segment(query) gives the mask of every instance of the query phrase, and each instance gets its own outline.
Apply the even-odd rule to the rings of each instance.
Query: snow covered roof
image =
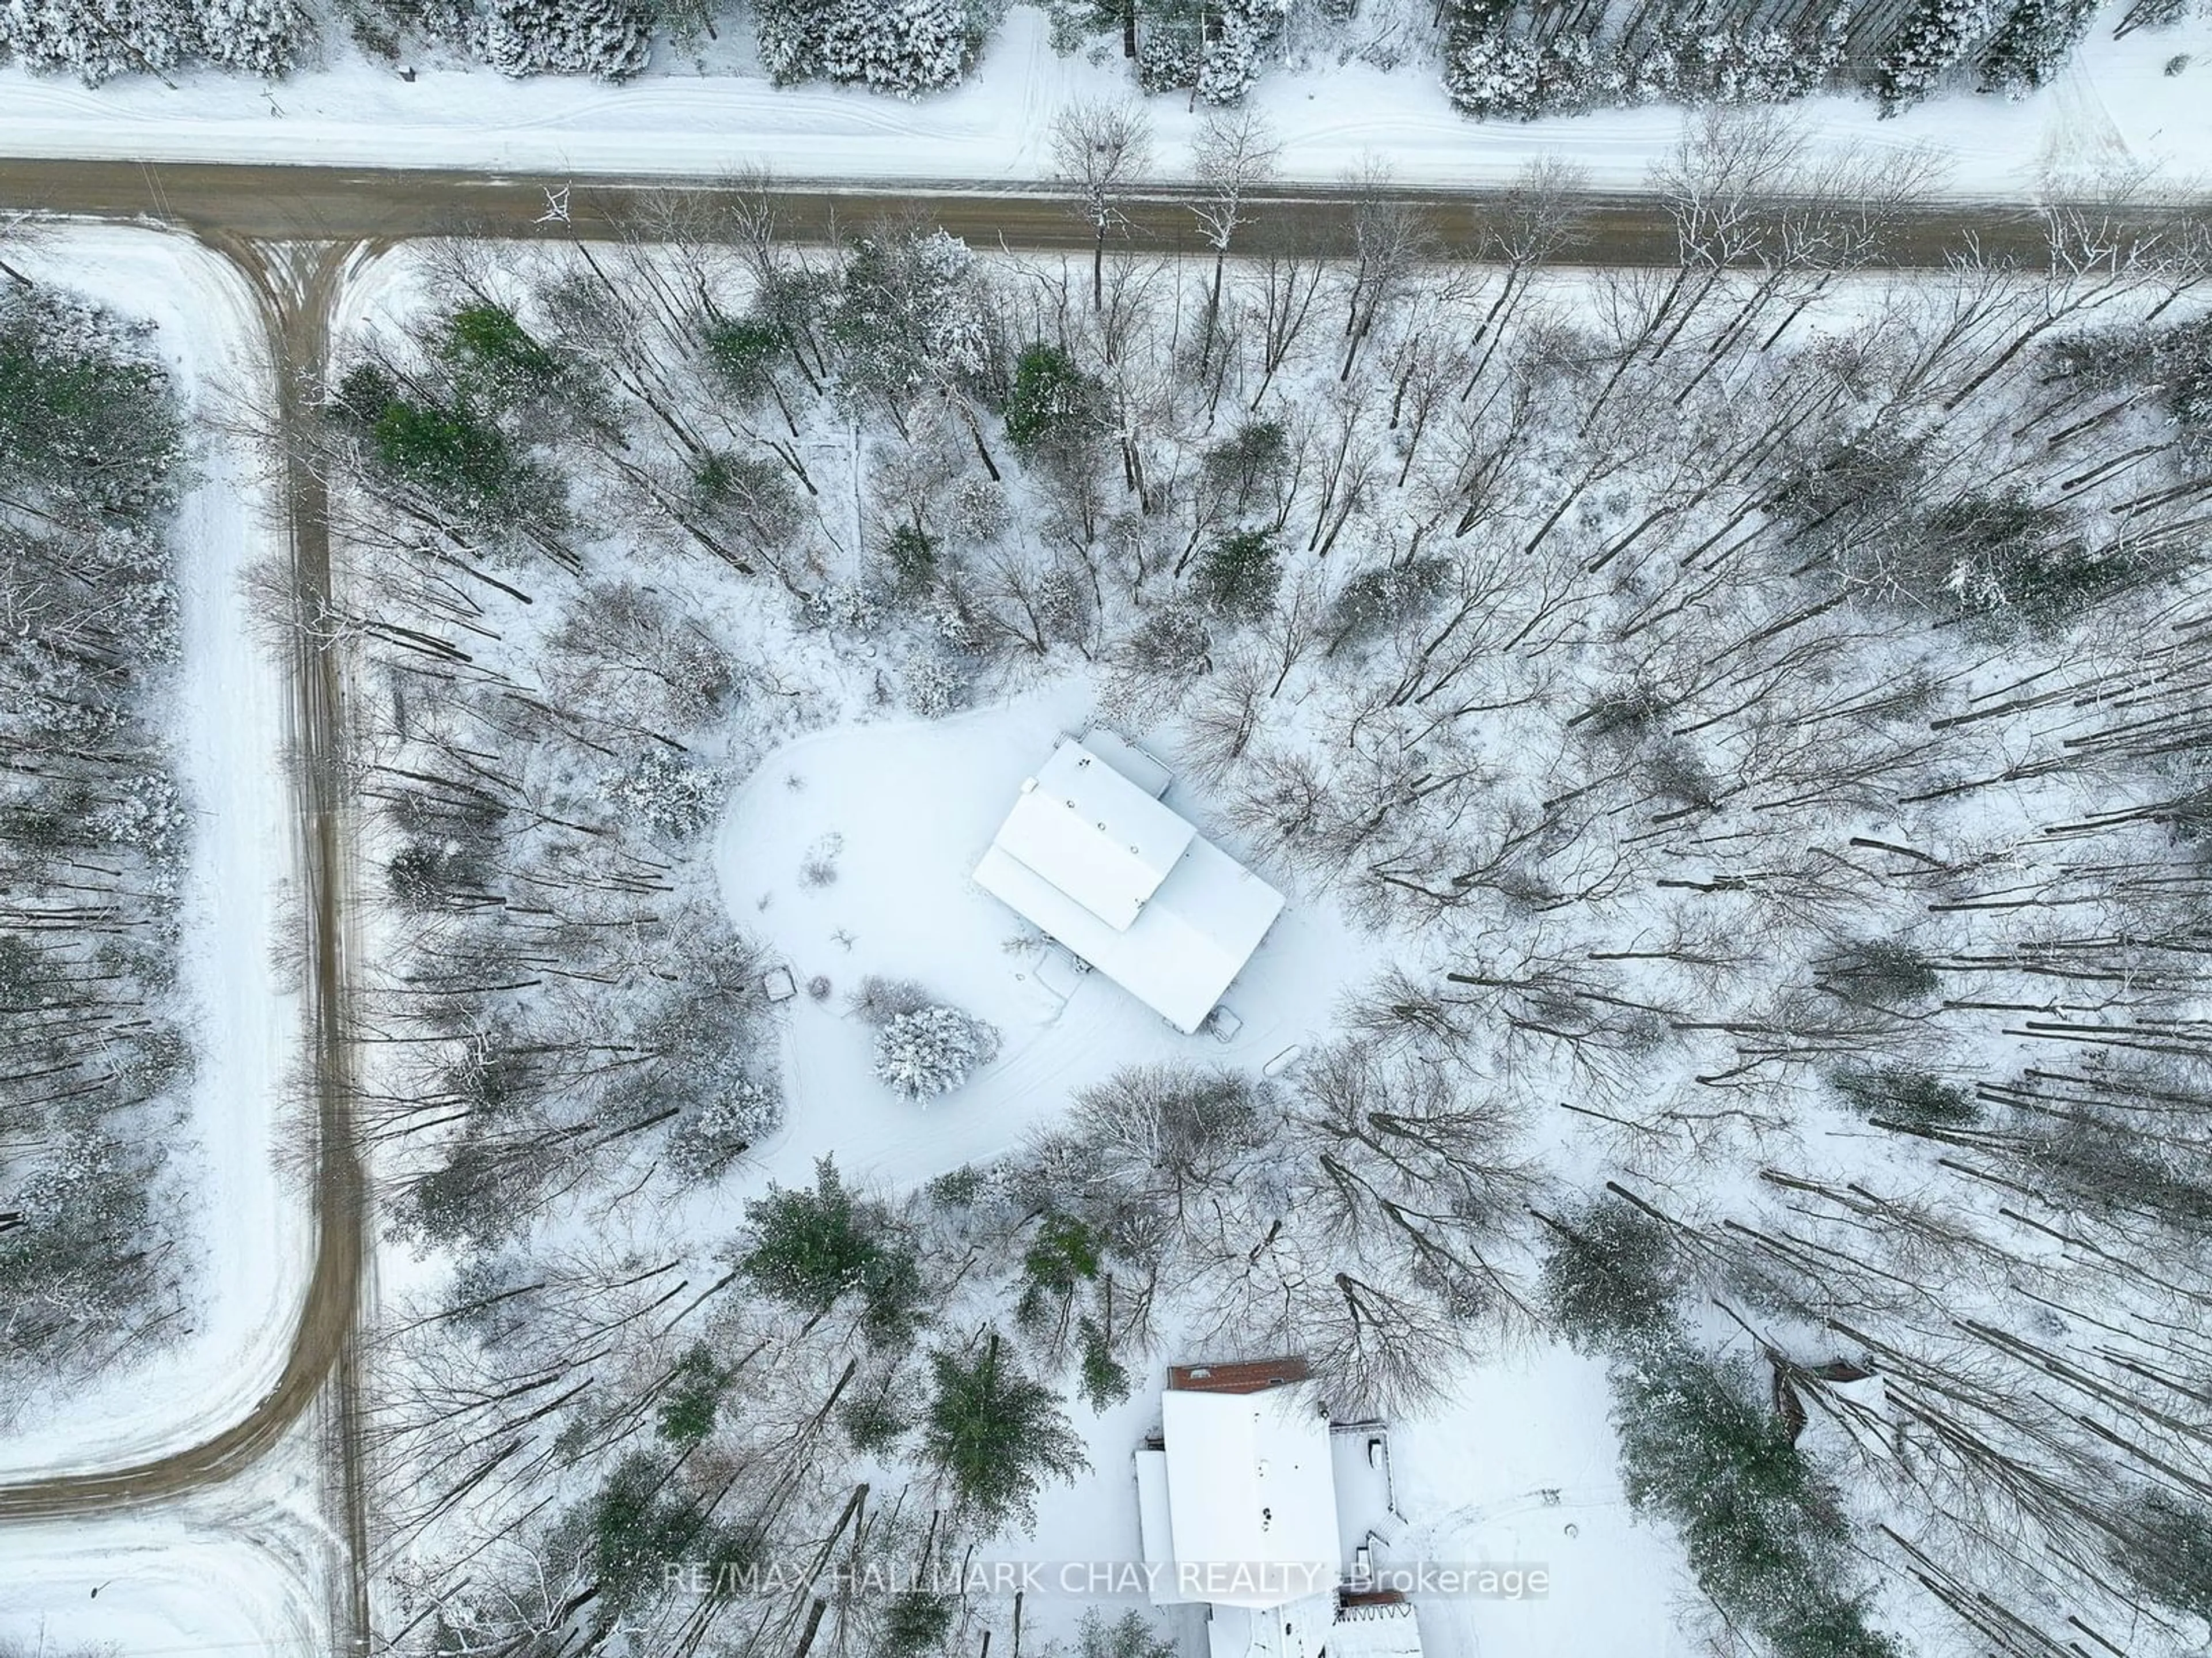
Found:
[[[1162,1398],[1162,1452],[1139,1454],[1139,1507],[1146,1557],[1174,1561],[1174,1594],[1155,1597],[1254,1608],[1278,1607],[1335,1587],[1341,1570],[1328,1418],[1292,1389],[1245,1394],[1168,1390]],[[1146,1487],[1164,1477],[1165,1534],[1156,1534],[1162,1515],[1157,1496],[1147,1501]],[[1146,1457],[1161,1459],[1148,1469]]]
[[[1186,1032],[1195,1032],[1250,957],[1284,906],[1281,895],[1079,741],[1064,740],[1022,793],[974,874],[982,887]]]
[[[994,844],[1037,872],[1113,928],[1126,929],[1134,921],[1196,835],[1194,827],[1079,743],[1064,740],[1036,776],[1026,784]]]
[[[1161,1606],[1180,1604],[1191,1598],[1176,1592],[1171,1514],[1168,1497],[1167,1457],[1164,1450],[1146,1448],[1136,1451],[1134,1459],[1139,1503],[1139,1533],[1143,1558],[1149,1570],[1152,1603]]]
[[[1099,726],[1086,731],[1079,739],[1084,747],[1155,799],[1163,796],[1172,782],[1172,774],[1158,760],[1106,727]]]
[[[1334,1596],[1325,1594],[1305,1597],[1288,1606],[1267,1609],[1255,1609],[1224,1605],[1212,1608],[1207,1625],[1207,1658],[1334,1658]]]

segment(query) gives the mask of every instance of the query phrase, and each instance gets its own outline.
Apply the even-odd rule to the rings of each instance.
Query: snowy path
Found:
[[[185,895],[183,981],[199,1048],[188,1117],[169,1175],[189,1195],[187,1248],[203,1260],[189,1291],[198,1316],[185,1339],[63,1399],[40,1401],[0,1444],[0,1479],[116,1470],[199,1442],[246,1414],[281,1375],[308,1275],[313,1239],[300,1180],[280,1174],[285,1090],[298,1055],[301,1000],[276,963],[295,840],[282,762],[287,737],[283,672],[252,635],[240,584],[246,567],[280,547],[262,488],[205,419],[224,414],[224,392],[266,381],[260,325],[247,283],[216,254],[179,238],[122,228],[70,227],[10,256],[40,276],[88,294],[124,313],[149,316],[205,444],[174,531],[184,571],[182,657],[173,733],[198,818]]]
[[[171,88],[143,77],[97,89],[0,69],[0,155],[518,170],[525,185],[607,173],[711,178],[753,164],[803,180],[1024,182],[1049,176],[1051,116],[1073,99],[1125,94],[1124,65],[1054,56],[1040,10],[1014,7],[968,86],[912,105],[837,88],[773,88],[757,76],[654,72],[623,88],[559,78],[510,83],[487,71],[423,70],[412,83],[360,60],[289,79],[270,92],[255,82],[198,70]],[[2101,23],[2063,82],[2017,103],[1959,93],[1887,121],[1868,99],[1823,98],[1798,107],[1821,140],[1893,150],[1932,143],[1955,158],[1948,188],[1960,197],[2022,199],[2036,194],[2051,164],[2153,164],[2186,181],[2212,171],[2212,122],[2204,116],[2212,60],[2212,18],[2112,40]],[[1678,128],[1679,112],[1663,106],[1524,124],[1473,124],[1453,112],[1432,77],[1416,70],[1389,74],[1355,63],[1311,73],[1271,72],[1254,95],[1284,138],[1283,176],[1292,182],[1330,183],[1370,151],[1387,158],[1403,184],[1449,188],[1497,184],[1535,155],[1559,155],[1586,167],[1599,189],[1634,188]],[[1187,177],[1188,139],[1198,118],[1180,95],[1150,100],[1160,179]],[[2197,60],[2178,76],[2161,71],[2179,53]]]

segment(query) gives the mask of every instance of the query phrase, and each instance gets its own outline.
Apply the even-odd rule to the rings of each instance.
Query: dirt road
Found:
[[[560,178],[229,164],[0,160],[0,207],[158,222],[211,238],[352,242],[447,234],[610,237],[656,222],[676,196],[728,193],[727,184],[599,177],[567,185],[567,223],[547,222],[548,190],[565,187]],[[775,191],[783,233],[797,240],[826,240],[840,230],[921,210],[973,245],[1045,249],[1087,247],[1091,233],[1068,198],[1046,187],[979,191],[956,183],[893,191],[780,179]],[[1893,238],[1892,261],[1901,266],[1939,266],[1973,239],[1986,258],[2039,259],[2045,248],[2041,218],[2026,204],[1947,204],[1909,218]],[[1240,248],[1262,253],[1296,244],[1326,254],[1351,252],[1353,203],[1328,189],[1279,189],[1256,198]],[[1674,225],[1663,205],[1650,197],[1593,195],[1577,261],[1616,266],[1671,263],[1677,251]],[[1417,208],[1447,250],[1478,252],[1483,213],[1498,201],[1495,193],[1401,190],[1393,195]],[[1127,203],[1130,243],[1151,250],[1200,246],[1188,191],[1160,188]]]

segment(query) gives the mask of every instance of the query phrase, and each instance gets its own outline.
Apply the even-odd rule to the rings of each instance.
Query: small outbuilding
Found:
[[[1012,810],[974,873],[977,884],[1188,1035],[1197,1032],[1261,942],[1285,904],[1281,893],[1212,842],[1157,797],[1164,786],[1151,771],[1139,780],[1106,756],[1140,752],[1103,735],[1097,746],[1065,738],[1034,776],[1025,780]]]

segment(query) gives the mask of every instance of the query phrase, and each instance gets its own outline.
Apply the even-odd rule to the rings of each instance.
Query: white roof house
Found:
[[[1197,1031],[1284,908],[1281,893],[1196,832],[1195,828],[1085,742],[1065,738],[1023,791],[974,873],[976,883],[1187,1034]]]
[[[1162,1449],[1138,1452],[1140,1527],[1147,1563],[1160,1565],[1154,1599],[1164,1604],[1189,1601],[1254,1608],[1273,1608],[1334,1589],[1342,1573],[1328,1418],[1316,1405],[1284,1388],[1243,1394],[1170,1389],[1162,1398]]]
[[[1141,1542],[1155,1605],[1206,1603],[1208,1658],[1418,1658],[1421,1649],[1413,1609],[1401,1600],[1339,1595],[1346,1565],[1340,1529],[1331,1426],[1326,1409],[1289,1382],[1305,1375],[1302,1361],[1277,1361],[1176,1370],[1163,1398],[1159,1441],[1134,1453]]]

